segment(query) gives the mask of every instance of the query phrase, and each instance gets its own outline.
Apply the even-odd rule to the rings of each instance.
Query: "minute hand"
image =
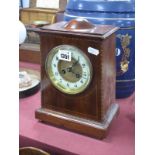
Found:
[[[79,56],[78,59],[78,60],[73,63],[71,67],[73,67],[78,64],[79,60]]]
[[[64,69],[70,72],[72,72],[72,68],[77,65],[79,61],[79,56],[77,61],[76,61],[70,66]]]

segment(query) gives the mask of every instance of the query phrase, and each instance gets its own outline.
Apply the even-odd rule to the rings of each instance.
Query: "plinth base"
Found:
[[[99,122],[82,118],[67,114],[43,108],[38,109],[35,113],[35,117],[40,120],[57,126],[63,128],[71,130],[85,135],[99,139],[101,139],[105,137],[108,129],[113,119],[117,114],[119,110],[119,108],[118,104],[112,104],[107,111],[107,113],[106,113],[103,121],[101,122]]]

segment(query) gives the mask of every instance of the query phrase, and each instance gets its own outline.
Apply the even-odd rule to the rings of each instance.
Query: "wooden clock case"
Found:
[[[105,136],[111,122],[114,117],[117,113],[119,108],[118,104],[115,103],[115,79],[116,75],[115,70],[115,33],[118,29],[118,27],[104,25],[93,25],[86,20],[82,19],[76,19],[69,22],[61,22],[51,25],[46,26],[37,31],[40,35],[41,45],[41,108],[36,110],[35,115],[36,118],[42,121],[80,133],[96,138],[101,139]],[[45,68],[45,64],[46,58],[50,50],[59,45],[71,45],[76,47],[82,50],[86,54],[93,66],[93,71],[92,80],[89,86],[86,90],[81,93],[75,95],[71,95],[63,93],[56,89],[52,84],[46,72]],[[88,52],[88,46],[99,50],[99,54],[95,55]]]

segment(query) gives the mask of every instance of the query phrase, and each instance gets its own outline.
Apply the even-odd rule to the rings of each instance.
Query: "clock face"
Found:
[[[89,59],[81,50],[74,46],[66,45],[61,45],[54,48],[50,51],[48,55],[45,63],[46,71],[53,85],[59,90],[64,93],[69,94],[77,94],[82,92],[87,88],[91,81],[92,75],[92,67],[91,63]]]

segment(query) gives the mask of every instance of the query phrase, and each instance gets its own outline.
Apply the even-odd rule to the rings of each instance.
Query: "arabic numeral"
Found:
[[[56,59],[58,62],[59,59],[56,55]]]
[[[87,75],[85,71],[83,74],[83,76],[85,76],[86,78]]]
[[[67,83],[68,88],[69,87],[69,83]]]
[[[55,76],[58,76],[59,75],[58,72],[55,72]]]
[[[83,83],[83,80],[79,81],[82,83]]]
[[[87,79],[87,73],[85,71],[82,76],[84,78],[82,79]]]
[[[82,64],[83,69],[86,65],[84,64]]]

